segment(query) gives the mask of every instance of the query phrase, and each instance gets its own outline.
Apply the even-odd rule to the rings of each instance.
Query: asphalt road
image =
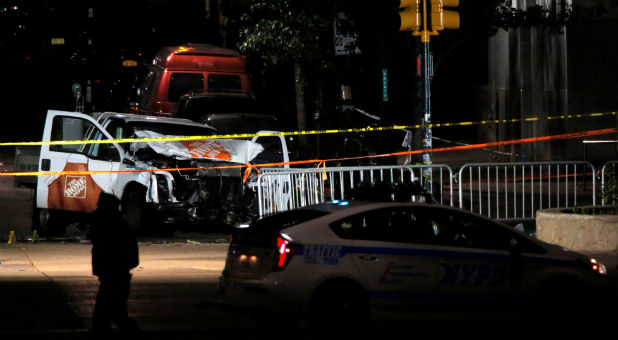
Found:
[[[309,329],[301,324],[298,328],[289,328],[273,319],[275,327],[257,323],[254,316],[261,311],[233,308],[219,304],[216,282],[224,264],[227,245],[221,235],[210,235],[201,239],[182,242],[156,243],[149,241],[140,241],[140,264],[134,271],[129,307],[130,312],[143,330],[142,337],[151,339],[252,338],[281,338],[290,331],[297,338],[305,339],[322,338],[337,338],[341,334]],[[91,273],[90,255],[91,245],[86,241],[76,242],[55,242],[0,244],[0,338],[83,339],[90,337],[91,319],[98,283]],[[489,310],[483,314],[454,313],[450,314],[439,311],[431,313],[423,312],[414,313],[415,320],[386,317],[357,336],[361,338],[381,339],[388,334],[395,336],[402,331],[413,331],[422,338],[443,338],[463,334],[481,337],[513,327],[513,332],[539,332],[533,326],[539,323],[521,316],[498,315]],[[589,312],[603,322],[590,328],[590,332],[600,332],[612,311],[597,310]],[[555,325],[543,330],[553,334],[560,331]],[[611,268],[610,276],[616,277],[615,268]]]

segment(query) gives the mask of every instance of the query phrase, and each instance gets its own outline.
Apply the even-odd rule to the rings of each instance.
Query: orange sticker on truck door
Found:
[[[54,209],[84,212],[90,213],[96,210],[99,194],[103,191],[101,187],[97,185],[90,175],[61,175],[52,182],[48,187],[48,209]],[[67,163],[63,171],[88,171],[88,163]]]

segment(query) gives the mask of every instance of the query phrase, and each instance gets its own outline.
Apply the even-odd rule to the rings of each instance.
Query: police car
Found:
[[[224,303],[265,306],[321,324],[362,324],[370,319],[371,312],[383,307],[407,310],[424,306],[476,306],[490,303],[503,306],[537,300],[549,303],[566,300],[571,304],[575,297],[590,298],[586,294],[608,284],[605,267],[594,259],[538,240],[510,227],[462,210],[444,206],[409,202],[362,203],[334,201],[275,214],[238,227],[232,234],[225,267],[218,283]]]

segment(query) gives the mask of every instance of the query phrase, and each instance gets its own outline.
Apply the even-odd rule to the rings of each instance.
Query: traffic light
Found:
[[[459,6],[459,0],[431,0],[431,23],[432,31],[438,31],[446,29],[458,29],[460,26],[460,20],[458,12],[451,10],[445,10],[444,7],[449,8],[455,8]]]
[[[399,29],[401,31],[420,31],[421,21],[420,0],[401,0],[399,6],[399,15],[401,23]]]

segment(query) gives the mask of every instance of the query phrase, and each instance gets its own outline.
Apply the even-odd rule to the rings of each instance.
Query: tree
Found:
[[[332,21],[332,11],[328,11],[329,6],[321,6],[320,1],[266,0],[249,0],[244,14],[240,17],[239,48],[242,53],[259,58],[264,68],[277,67],[292,64],[294,69],[294,77],[296,101],[296,113],[297,127],[299,131],[307,129],[307,122],[305,103],[305,96],[306,74],[310,68],[324,68],[329,67],[328,56],[333,54],[328,52],[328,42]],[[301,141],[301,147],[305,144]]]

